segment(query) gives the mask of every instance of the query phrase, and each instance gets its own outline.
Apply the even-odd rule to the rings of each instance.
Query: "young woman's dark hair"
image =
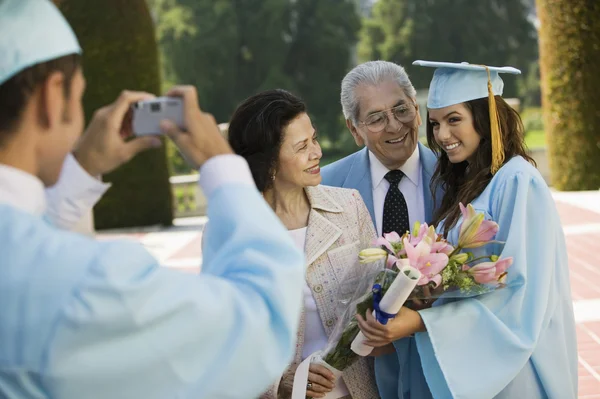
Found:
[[[434,197],[437,189],[440,187],[445,191],[440,204],[434,215],[432,223],[436,225],[444,219],[444,231],[445,235],[456,224],[461,214],[457,203],[462,202],[465,206],[479,196],[484,190],[492,178],[490,170],[492,158],[491,136],[488,97],[465,102],[466,107],[472,112],[474,128],[481,138],[479,147],[470,164],[466,161],[454,164],[450,162],[446,152],[435,142],[433,128],[427,117],[427,139],[429,147],[435,152],[439,160],[431,182],[431,187]],[[515,156],[521,156],[535,166],[535,162],[528,154],[524,139],[524,128],[519,114],[499,96],[495,96],[505,155],[505,163]]]
[[[228,133],[229,142],[235,153],[240,155],[246,159],[258,189],[263,192],[272,186],[274,174],[277,168],[278,157],[285,129],[292,120],[306,112],[305,102],[285,90],[277,89],[262,92],[250,97],[240,104],[234,113],[229,124]]]

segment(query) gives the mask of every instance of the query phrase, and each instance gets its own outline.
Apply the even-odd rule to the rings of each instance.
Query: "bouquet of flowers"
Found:
[[[400,235],[394,231],[375,240],[374,246],[360,251],[358,261],[362,264],[376,264],[373,268],[365,268],[361,281],[349,281],[348,285],[355,287],[352,294],[338,298],[346,307],[331,336],[328,346],[321,354],[322,363],[330,368],[341,372],[359,358],[371,352],[372,348],[357,350],[361,345],[360,331],[355,315],[359,314],[365,319],[366,312],[372,309],[378,321],[384,324],[397,313],[406,300],[429,300],[437,298],[463,298],[483,294],[505,286],[507,270],[512,265],[512,258],[500,259],[498,255],[475,257],[468,249],[478,248],[491,243],[498,230],[498,225],[492,221],[484,220],[484,215],[475,211],[470,203],[465,207],[460,203],[463,218],[457,243],[452,244],[436,232],[434,227],[416,222],[413,231]]]

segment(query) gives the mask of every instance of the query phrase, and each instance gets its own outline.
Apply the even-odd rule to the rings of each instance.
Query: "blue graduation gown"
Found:
[[[0,396],[36,398],[244,398],[257,397],[278,377],[290,361],[294,349],[302,295],[304,260],[284,228],[253,186],[229,183],[217,189],[208,198],[211,229],[207,234],[202,274],[195,276],[163,268],[140,244],[125,241],[99,242],[86,237],[57,229],[41,218],[5,205],[0,206]]]
[[[485,246],[474,251],[476,256],[493,253],[506,257],[513,257],[514,263],[508,270],[508,287],[476,298],[464,299],[445,304],[436,302],[433,308],[420,311],[428,332],[416,334],[416,342],[424,376],[434,398],[482,399],[487,398],[555,398],[568,399],[577,397],[577,347],[565,241],[559,218],[551,193],[538,171],[521,157],[515,157],[501,168],[481,195],[472,203],[475,209],[500,225],[496,239],[505,243]],[[411,398],[421,397],[413,393],[425,389],[417,378],[411,388]],[[461,221],[449,233],[449,239],[456,243]]]

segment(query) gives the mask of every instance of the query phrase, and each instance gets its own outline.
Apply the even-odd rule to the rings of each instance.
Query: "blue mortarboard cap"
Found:
[[[438,109],[476,99],[488,97],[488,74],[485,66],[480,65],[465,63],[434,62],[418,60],[413,62],[413,65],[436,68],[430,85],[428,98],[427,107],[433,109]],[[502,73],[521,74],[521,71],[512,67],[488,67],[493,94],[502,96],[504,83],[499,74]]]
[[[31,66],[70,54],[81,53],[81,49],[77,39],[71,27],[63,16],[53,3],[48,0],[0,0],[0,85],[21,71]]]

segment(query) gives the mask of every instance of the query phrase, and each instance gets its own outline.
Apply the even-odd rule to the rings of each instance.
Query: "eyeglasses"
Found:
[[[370,132],[375,133],[379,132],[386,128],[390,120],[389,115],[390,112],[399,124],[407,124],[411,122],[415,119],[417,113],[415,104],[408,104],[402,104],[392,108],[369,115],[365,120],[358,123],[361,125],[365,125]]]

